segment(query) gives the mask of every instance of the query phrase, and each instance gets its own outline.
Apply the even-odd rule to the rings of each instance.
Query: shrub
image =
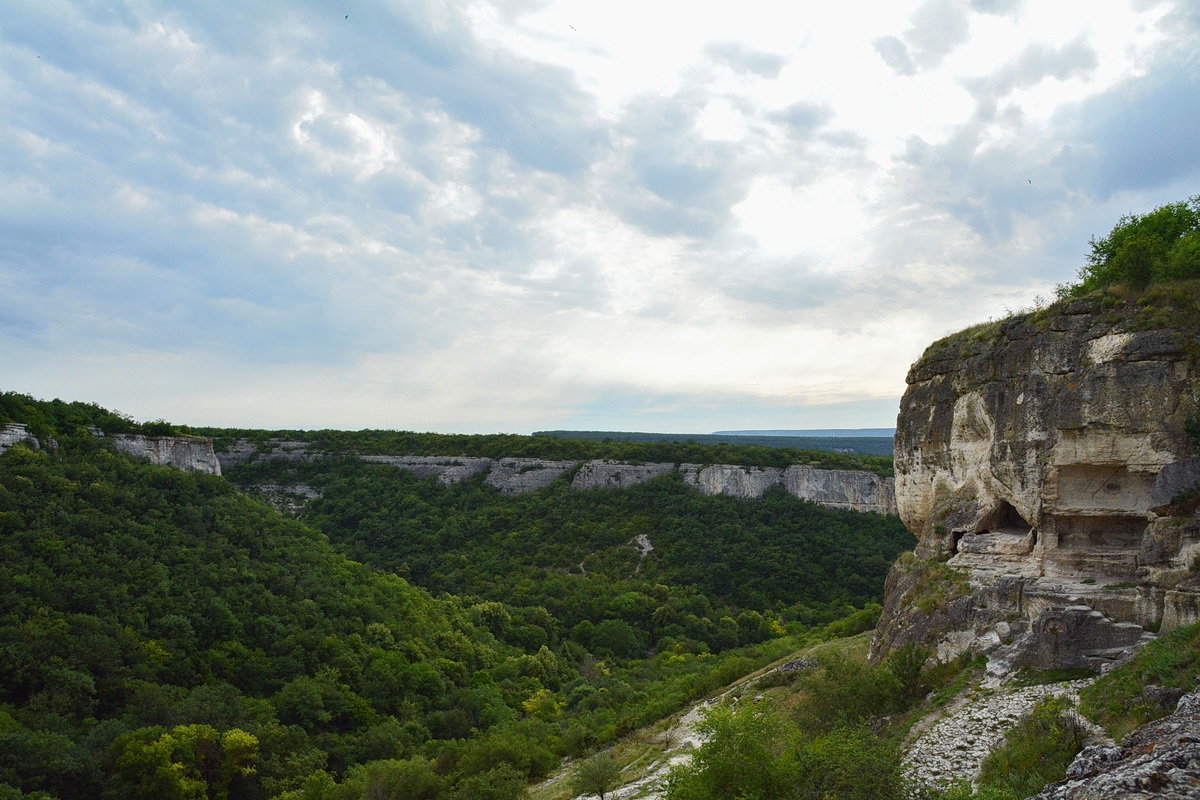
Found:
[[[1108,286],[1125,285],[1140,290],[1153,283],[1200,277],[1200,194],[1188,200],[1164,205],[1142,215],[1130,214],[1122,217],[1106,237],[1099,239],[1093,238],[1086,265],[1079,270],[1078,284],[1060,287],[1060,295],[1077,297]]]
[[[1076,718],[1070,714],[1070,703],[1066,698],[1053,697],[1041,701],[1030,714],[1009,732],[1003,745],[991,753],[983,763],[980,775],[980,784],[1016,798],[1024,798],[1037,793],[1049,783],[1061,780],[1074,757],[1082,749],[1086,733]]]
[[[771,800],[796,797],[795,791],[798,775],[795,728],[779,715],[750,706],[735,708],[717,707],[709,711],[699,728],[706,740],[690,763],[674,768],[667,779],[666,800],[722,800],[726,798],[743,798],[747,800]]]

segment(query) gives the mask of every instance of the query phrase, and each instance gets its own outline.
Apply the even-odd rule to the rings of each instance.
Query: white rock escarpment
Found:
[[[21,423],[6,423],[0,429],[0,452],[15,444],[21,443],[32,449],[41,449],[38,441],[28,429],[26,425]]]
[[[686,483],[707,495],[723,495],[756,500],[772,489],[781,487],[791,495],[837,509],[886,514],[896,514],[894,479],[865,471],[820,469],[805,465],[794,465],[784,468],[720,464],[626,463],[610,460],[573,461],[526,458],[496,458],[459,456],[357,455],[362,461],[389,465],[423,477],[434,476],[447,486],[483,473],[485,484],[511,495],[535,491],[574,471],[570,485],[575,490],[627,488],[663,475],[678,473]],[[276,458],[308,462],[337,455],[324,453],[304,442],[280,441],[260,445],[240,440],[217,455],[225,471],[255,458]]]
[[[1104,669],[1129,655],[1160,626],[1165,630],[1200,619],[1200,573],[1192,568],[1200,554],[1200,521],[1193,511],[1169,505],[1181,492],[1200,486],[1200,466],[1184,433],[1184,423],[1198,408],[1200,377],[1193,354],[1200,341],[1197,330],[1144,329],[1136,308],[1104,309],[1095,301],[1076,301],[1043,315],[1025,315],[937,342],[911,368],[897,426],[895,454],[897,507],[901,518],[918,539],[917,563],[898,564],[889,575],[884,613],[872,655],[877,658],[909,640],[939,647],[942,654],[964,648],[990,654],[989,669],[998,674],[1019,667]],[[959,574],[971,590],[941,597],[920,583],[944,561],[943,574]]]
[[[204,474],[221,475],[220,463],[214,451],[212,439],[204,437],[180,436],[149,436],[138,434],[113,434],[107,438],[117,450],[131,456],[148,459],[153,464],[172,467]]]

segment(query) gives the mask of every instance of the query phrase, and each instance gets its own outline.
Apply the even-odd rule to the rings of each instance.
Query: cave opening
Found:
[[[950,541],[949,551],[952,556],[959,552],[959,543],[965,534],[965,531],[952,531]]]
[[[992,532],[1028,535],[1034,527],[1021,516],[1019,512],[1007,501],[1001,500],[997,506],[982,523],[977,532],[982,533]]]

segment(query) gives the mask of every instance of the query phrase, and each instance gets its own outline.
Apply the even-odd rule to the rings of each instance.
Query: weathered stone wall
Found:
[[[965,647],[991,652],[999,670],[1019,666],[1099,666],[1117,659],[1146,637],[1146,629],[1184,624],[1200,616],[1200,576],[1190,568],[1200,552],[1200,525],[1192,512],[1164,506],[1200,481],[1200,467],[1190,452],[1183,426],[1200,399],[1200,371],[1195,362],[1200,330],[1139,329],[1134,309],[1103,310],[1095,302],[1080,301],[1041,315],[1024,315],[935,343],[911,369],[898,420],[895,451],[897,507],[902,520],[918,538],[917,557],[941,561],[966,575],[975,591],[929,607],[929,590],[903,578],[912,565],[898,567],[890,581],[875,654],[917,638],[947,649]],[[911,607],[916,597],[925,597],[926,619],[917,619]]]
[[[208,474],[221,475],[221,467],[211,438],[183,436],[146,436],[138,434],[114,434],[107,437],[117,450],[132,456],[146,458],[154,464],[173,467]],[[35,449],[39,449],[39,443],[23,423],[6,423],[0,430],[0,452],[19,442]],[[104,432],[95,427],[91,432],[98,437],[104,437]],[[52,449],[57,445],[51,439],[49,445]]]

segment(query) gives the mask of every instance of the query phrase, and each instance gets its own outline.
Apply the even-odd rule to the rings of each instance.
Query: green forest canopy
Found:
[[[798,529],[786,550],[806,551],[805,519],[817,526],[885,523],[889,518],[826,511],[781,494],[762,504],[715,505],[677,482],[661,481],[629,499],[604,492],[590,509],[585,494],[552,487],[545,497],[502,498],[478,483],[449,488],[350,460],[322,465],[326,493],[304,522],[281,515],[240,492],[226,479],[153,466],[119,454],[87,428],[138,430],[131,420],[92,405],[0,395],[3,421],[26,422],[44,438],[42,450],[16,444],[0,455],[0,797],[115,798],[357,798],[390,786],[422,787],[421,798],[511,798],[559,761],[650,722],[797,645],[800,638],[861,629],[871,612],[819,627],[876,594],[881,571],[857,584],[856,558],[869,575],[912,539],[882,524],[875,547],[843,528],[849,548],[810,574],[795,572],[795,587],[750,575],[768,514],[780,513]],[[688,574],[703,556],[667,546],[689,524],[701,525],[694,543],[716,542],[743,523],[751,529],[726,542],[730,574]],[[633,530],[652,534],[660,548],[640,565],[627,540]],[[437,587],[438,597],[388,570],[401,557],[411,559],[406,572]],[[829,564],[839,570],[833,595],[819,587]],[[587,575],[557,567],[581,552]],[[362,553],[364,563],[349,560],[338,548]],[[441,559],[418,543],[447,550]]]

